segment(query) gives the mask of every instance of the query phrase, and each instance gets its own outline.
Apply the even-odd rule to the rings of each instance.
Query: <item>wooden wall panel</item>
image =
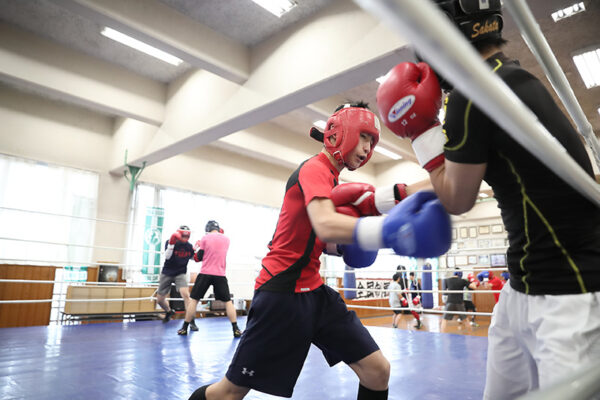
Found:
[[[45,303],[32,303],[0,304],[0,327],[14,327],[27,326],[48,325],[50,320],[51,302]],[[18,300],[51,299],[53,291],[54,284],[20,283],[0,283],[0,300]],[[0,279],[54,280],[56,267],[50,267],[2,264],[0,267]]]

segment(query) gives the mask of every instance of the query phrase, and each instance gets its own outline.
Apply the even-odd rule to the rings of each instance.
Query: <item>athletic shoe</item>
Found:
[[[422,324],[420,320],[418,320],[416,325],[414,326],[416,329],[420,329],[422,326]]]
[[[189,326],[191,331],[198,331],[199,329],[195,323],[196,322],[191,322]]]
[[[473,321],[469,323],[471,324],[470,325],[474,327],[479,327],[479,324]]]
[[[242,336],[242,331],[238,329],[235,329],[233,332],[233,334],[234,338],[238,338]]]
[[[182,328],[176,332],[178,333],[176,334],[181,335],[187,335],[188,333],[188,332],[186,328]]]
[[[175,315],[175,311],[171,309],[171,310],[165,313],[165,316],[163,320],[162,319],[163,323],[165,323],[169,322],[174,315]]]

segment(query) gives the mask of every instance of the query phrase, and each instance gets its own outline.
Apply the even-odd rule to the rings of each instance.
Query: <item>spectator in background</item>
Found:
[[[392,282],[390,284],[388,288],[389,292],[389,301],[390,307],[394,309],[393,312],[393,328],[397,328],[400,320],[402,311],[398,309],[401,307],[403,295],[402,289],[400,285],[401,273],[395,273],[392,278]]]
[[[467,286],[463,292],[463,300],[466,312],[477,312],[475,305],[473,301],[473,295],[471,287]],[[478,287],[480,282],[474,277],[473,273],[468,273],[467,279],[470,283],[474,283]],[[470,325],[478,328],[479,324],[475,322],[476,315],[471,315],[470,321]]]
[[[452,321],[455,315],[458,315],[459,323],[462,323],[466,316],[463,314],[449,313],[452,312],[466,312],[463,297],[463,292],[457,293],[448,293],[445,308],[446,313],[444,315],[441,325],[441,331],[444,332],[447,325],[447,321]],[[462,278],[462,271],[456,271],[452,277],[446,279],[445,285],[447,290],[456,291],[461,291],[466,287],[473,289],[477,287],[475,283],[470,283],[466,280]]]
[[[483,271],[478,274],[477,277],[480,282],[483,282],[484,287],[489,290],[494,290],[499,292],[493,293],[496,303],[498,303],[500,294],[499,291],[504,287],[504,282],[500,279],[491,271]]]
[[[417,296],[419,299],[419,303],[420,301],[420,297],[422,288],[421,285],[420,280],[415,279],[415,273],[410,271],[409,275],[411,299],[413,299],[414,300]]]

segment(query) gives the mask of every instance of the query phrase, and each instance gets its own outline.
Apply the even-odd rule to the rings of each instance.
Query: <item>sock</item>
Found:
[[[190,396],[188,400],[206,400],[206,390],[209,385],[206,385],[199,388]]]
[[[359,389],[358,393],[357,400],[388,400],[388,389],[381,391],[376,391],[369,389],[365,387],[361,384],[359,384]],[[190,400],[196,400],[191,398],[190,398]]]
[[[235,330],[239,330],[237,323],[238,322],[234,322],[230,323],[232,324],[232,328],[235,332]]]
[[[190,323],[186,321],[184,321],[182,328],[182,329],[186,329],[186,331]]]

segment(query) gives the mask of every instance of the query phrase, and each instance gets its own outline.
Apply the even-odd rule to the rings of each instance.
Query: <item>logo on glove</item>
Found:
[[[391,108],[388,114],[388,121],[391,123],[395,122],[399,119],[410,110],[415,103],[415,95],[408,95],[397,101]]]

